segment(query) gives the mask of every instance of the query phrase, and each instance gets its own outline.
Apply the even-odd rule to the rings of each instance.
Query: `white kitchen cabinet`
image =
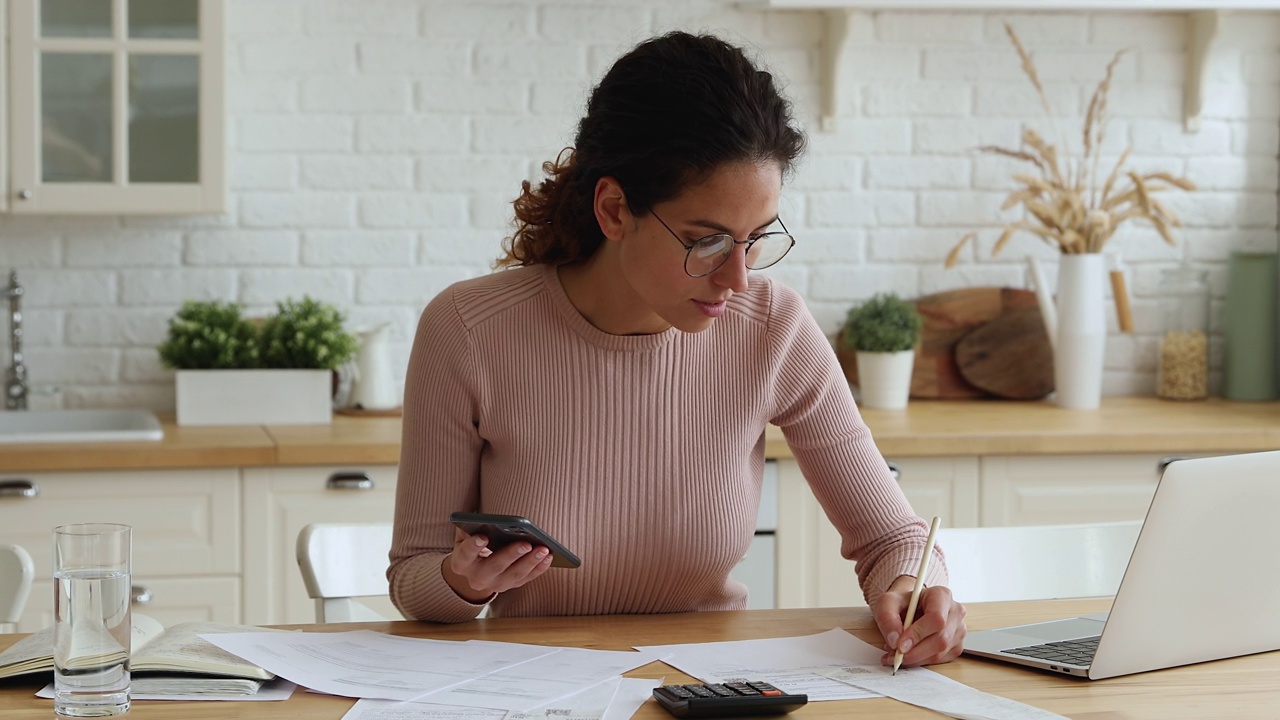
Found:
[[[248,468],[243,470],[245,538],[244,619],[252,624],[309,623],[315,620],[314,603],[307,595],[296,560],[296,542],[301,529],[307,524],[321,522],[391,522],[394,510],[396,466],[371,466],[367,467],[290,467]],[[388,617],[401,617],[388,600],[376,599],[364,603]]]
[[[218,213],[226,209],[223,0],[9,0],[8,108],[9,182],[3,208],[15,213],[91,213],[95,214]]]
[[[1051,455],[989,456],[981,458],[981,526],[1016,526],[1140,520],[1144,518],[1158,481],[1158,464],[1167,455],[1149,454],[1111,454],[1107,455]]]
[[[151,600],[143,611],[169,621],[216,618],[238,622],[240,570],[240,483],[237,469],[204,469],[196,470],[141,470],[137,471],[0,473],[0,538],[24,546],[33,557],[37,580],[19,628],[26,633],[48,624],[52,608],[51,530],[58,525],[87,522],[114,522],[132,526],[132,580],[135,587],[151,589]]]
[[[1157,486],[1161,464],[1170,454],[1135,453],[1131,454],[985,456],[925,458],[892,458],[889,462],[900,469],[899,484],[919,517],[940,516],[944,527],[1041,525],[1142,520]],[[778,546],[779,550],[778,591],[779,607],[834,607],[863,604],[852,565],[839,555],[840,538],[810,491],[794,461],[780,461]]]
[[[777,534],[779,558],[777,595],[779,607],[836,607],[864,604],[852,563],[840,556],[840,538],[809,489],[795,460],[779,461],[779,522]],[[940,458],[894,458],[889,461],[898,469],[900,486],[916,513],[922,517],[940,516],[947,527],[977,526],[979,518],[979,465],[977,457],[944,457]]]

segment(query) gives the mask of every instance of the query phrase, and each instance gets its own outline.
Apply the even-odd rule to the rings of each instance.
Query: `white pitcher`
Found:
[[[351,406],[369,410],[383,410],[400,406],[400,399],[393,382],[389,355],[388,332],[391,326],[389,322],[358,333],[360,341],[351,393]]]

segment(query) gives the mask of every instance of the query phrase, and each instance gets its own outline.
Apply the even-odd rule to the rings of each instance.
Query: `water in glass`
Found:
[[[105,717],[125,713],[130,707],[129,651],[131,626],[130,617],[130,578],[128,573],[89,570],[54,573],[55,604],[55,710],[58,715],[70,717]]]

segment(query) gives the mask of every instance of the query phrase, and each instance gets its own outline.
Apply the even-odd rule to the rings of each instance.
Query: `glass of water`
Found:
[[[131,635],[130,590],[131,566],[131,527],[117,524],[93,523],[59,526],[53,531],[55,632],[54,637],[55,713],[67,717],[105,717],[123,714],[130,708],[130,677],[129,666]]]

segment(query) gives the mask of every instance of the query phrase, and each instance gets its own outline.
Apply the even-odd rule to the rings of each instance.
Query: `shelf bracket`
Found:
[[[1221,11],[1211,10],[1186,13],[1187,60],[1184,93],[1184,130],[1189,133],[1198,132],[1201,128],[1201,114],[1203,107],[1205,83],[1210,53],[1220,27]]]
[[[836,130],[840,94],[842,61],[854,22],[861,16],[861,12],[846,8],[823,9],[824,26],[820,52],[821,114],[820,129],[828,132]]]

